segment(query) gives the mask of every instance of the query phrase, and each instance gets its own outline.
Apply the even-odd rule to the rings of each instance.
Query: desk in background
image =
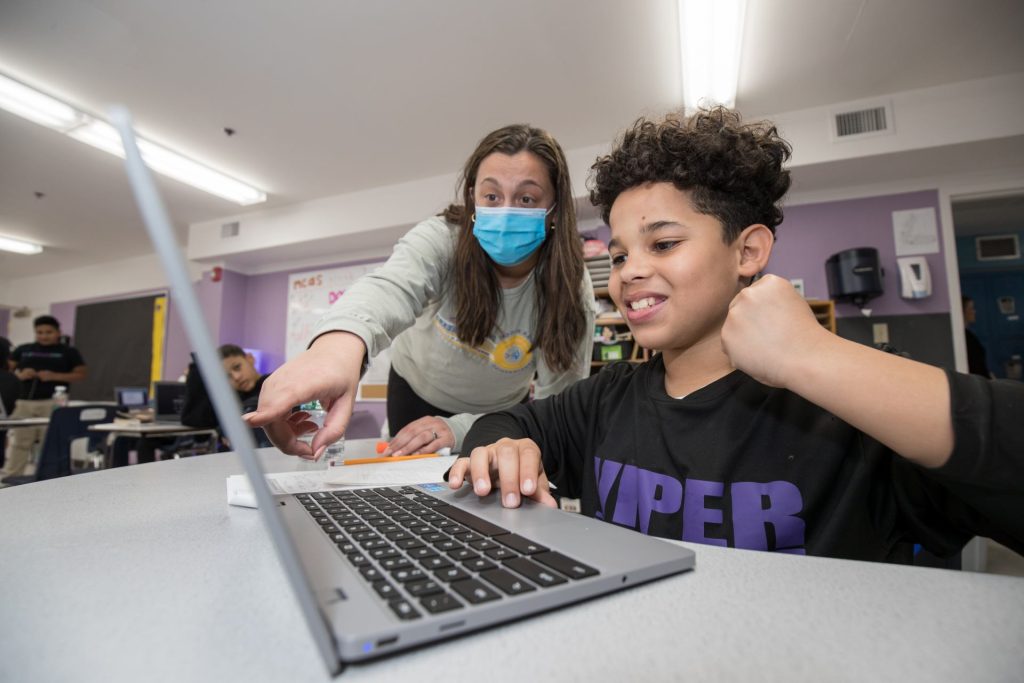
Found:
[[[205,435],[212,439],[216,439],[220,436],[216,429],[199,429],[180,424],[168,423],[113,422],[93,425],[89,427],[89,431],[107,433],[110,437],[104,458],[104,464],[107,468],[128,464],[127,446],[123,450],[124,462],[116,462],[114,441],[119,438],[124,437],[135,439],[141,439],[147,437],[180,437]]]
[[[1020,680],[1024,667],[1024,580],[1010,577],[687,545],[697,551],[697,570],[589,602],[345,671],[339,682],[424,680],[467,681],[579,680],[584,681],[667,680],[785,680],[993,681]],[[225,504],[225,477],[244,471],[235,454],[224,453],[97,472],[0,490],[0,546],[3,550],[4,578],[0,585],[0,680],[329,681],[257,511]],[[260,450],[260,458],[271,472],[311,467],[270,448]],[[353,455],[374,442],[348,442]]]
[[[13,418],[7,417],[5,418],[0,418],[0,429],[4,430],[21,427],[40,426],[48,425],[51,419],[47,417]]]

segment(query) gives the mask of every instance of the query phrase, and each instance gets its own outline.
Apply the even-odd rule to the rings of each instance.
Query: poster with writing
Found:
[[[333,305],[355,281],[379,267],[380,262],[315,270],[290,274],[288,281],[288,309],[287,318],[286,359],[290,359],[305,350],[312,339],[314,327]],[[386,396],[386,386],[389,367],[388,353],[386,349],[373,360],[360,385],[358,400],[384,400]]]

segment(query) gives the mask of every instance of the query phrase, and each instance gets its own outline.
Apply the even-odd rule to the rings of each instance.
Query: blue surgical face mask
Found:
[[[546,235],[546,216],[555,209],[542,209],[503,207],[477,207],[474,222],[473,233],[482,247],[494,262],[503,266],[510,266],[525,261],[543,242]]]

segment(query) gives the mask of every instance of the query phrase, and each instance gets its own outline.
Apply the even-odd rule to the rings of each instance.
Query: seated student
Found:
[[[255,411],[262,385],[268,375],[261,375],[256,368],[253,356],[237,345],[225,344],[218,348],[223,366],[242,405],[242,413]],[[180,419],[182,424],[199,429],[215,429],[220,432],[220,425],[199,371],[194,362],[187,367],[185,398]],[[172,449],[181,444],[178,437],[143,437],[137,442],[138,463],[154,462],[156,449]],[[254,434],[259,447],[272,445],[261,429],[255,429]],[[126,459],[122,457],[116,460],[126,465]]]
[[[712,545],[868,560],[910,562],[914,542],[943,557],[954,554],[975,534],[991,537],[1021,553],[1024,549],[1024,384],[949,372],[846,340],[820,327],[805,302],[787,281],[770,275],[750,284],[767,264],[782,215],[779,203],[789,186],[789,172],[782,168],[791,150],[769,123],[743,124],[736,113],[718,107],[689,117],[637,122],[608,155],[595,162],[590,196],[612,228],[610,295],[625,317],[638,344],[661,352],[643,365],[616,364],[550,398],[480,418],[466,437],[466,454],[450,469],[449,484],[456,489],[468,478],[479,496],[499,486],[504,506],[517,507],[522,494],[552,506],[548,476],[562,495],[581,498],[582,513],[649,534]]]

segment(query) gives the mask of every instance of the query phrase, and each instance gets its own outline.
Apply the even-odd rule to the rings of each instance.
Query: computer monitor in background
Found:
[[[180,416],[184,405],[186,384],[181,382],[162,382],[154,382],[154,396],[155,400],[154,421],[158,422],[173,423],[180,423]]]
[[[115,387],[115,400],[119,406],[129,409],[142,409],[147,407],[148,403],[148,389],[145,387]]]

